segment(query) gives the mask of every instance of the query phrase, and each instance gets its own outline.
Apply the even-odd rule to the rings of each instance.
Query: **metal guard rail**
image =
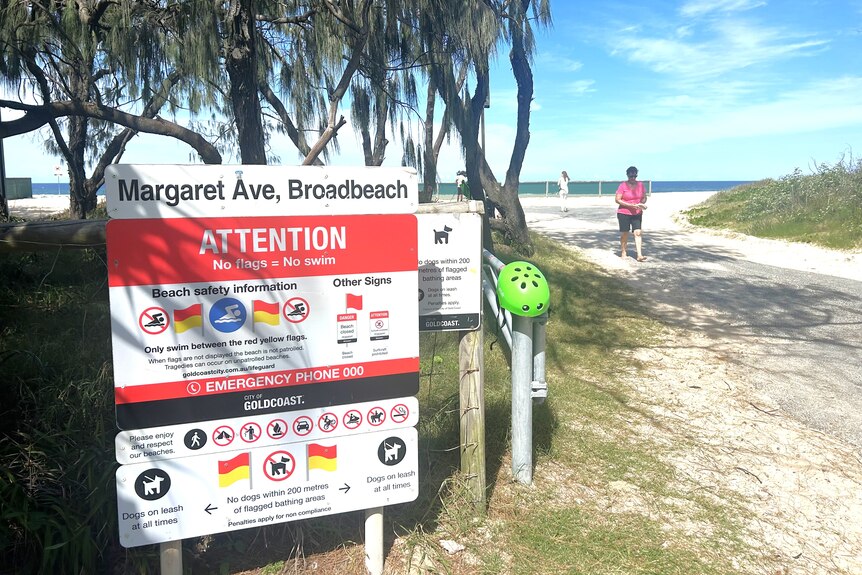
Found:
[[[535,403],[542,403],[547,397],[548,390],[546,381],[545,358],[547,313],[535,318],[529,318],[513,315],[499,305],[496,291],[499,273],[505,264],[487,249],[483,249],[482,288],[484,296],[491,310],[494,314],[498,329],[510,351],[513,370],[513,388],[521,383],[514,380],[517,376],[514,366],[528,363],[532,366],[530,381],[531,397]],[[528,339],[521,345],[513,342],[513,331],[521,332]]]

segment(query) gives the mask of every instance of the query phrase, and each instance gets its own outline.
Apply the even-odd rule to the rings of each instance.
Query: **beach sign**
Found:
[[[114,166],[106,170],[106,195],[111,221],[106,225],[117,424],[118,514],[122,544],[134,546],[409,501],[418,495],[416,432],[419,374],[418,311],[417,180],[414,169],[253,166]]]

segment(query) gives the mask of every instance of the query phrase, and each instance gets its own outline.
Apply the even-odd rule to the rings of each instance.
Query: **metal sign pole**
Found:
[[[383,527],[383,507],[378,507],[365,510],[365,539],[366,569],[369,575],[382,575],[384,562]]]
[[[160,569],[161,575],[182,575],[183,571],[182,566],[182,540],[167,541],[160,544]]]

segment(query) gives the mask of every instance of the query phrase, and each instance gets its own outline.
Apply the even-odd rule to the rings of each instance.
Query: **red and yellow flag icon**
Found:
[[[250,479],[250,454],[246,452],[226,461],[219,460],[218,464],[219,478],[219,487],[226,487],[242,479]]]
[[[203,323],[202,316],[202,305],[199,303],[184,309],[173,311],[174,328],[176,333],[182,333],[190,329],[197,327],[201,327]]]
[[[260,300],[253,300],[253,319],[254,323],[264,323],[275,326],[279,325],[280,319],[279,313],[280,307],[279,303],[276,302],[272,303]]]
[[[308,469],[320,469],[328,471],[336,471],[337,467],[337,445],[327,446],[314,443],[309,443],[307,448],[308,462]]]

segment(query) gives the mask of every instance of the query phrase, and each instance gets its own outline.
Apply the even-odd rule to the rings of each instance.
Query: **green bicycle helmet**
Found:
[[[548,308],[550,293],[548,282],[540,270],[531,263],[523,261],[516,261],[505,265],[499,273],[497,287],[497,293],[500,304],[503,308],[514,314],[527,317],[536,317],[546,312]]]

